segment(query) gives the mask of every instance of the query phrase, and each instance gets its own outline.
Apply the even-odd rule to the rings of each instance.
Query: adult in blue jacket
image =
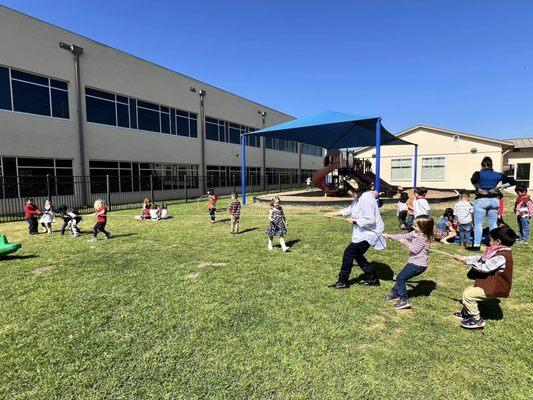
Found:
[[[508,177],[499,172],[493,171],[493,163],[491,158],[487,156],[483,158],[481,165],[481,170],[476,172],[472,175],[471,182],[476,189],[476,195],[474,203],[474,244],[470,249],[475,251],[479,251],[482,237],[483,227],[485,217],[488,217],[488,225],[490,230],[497,228],[497,214],[499,206],[498,198],[499,190],[498,186],[500,182],[511,186],[517,184],[512,177]]]

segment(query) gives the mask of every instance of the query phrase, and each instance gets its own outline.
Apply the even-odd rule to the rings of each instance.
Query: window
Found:
[[[91,193],[105,193],[107,189],[107,176],[109,174],[110,192],[119,192],[146,191],[151,189],[152,183],[154,190],[161,190],[184,189],[186,180],[188,188],[198,188],[198,165],[155,163],[123,162],[113,161],[97,161],[91,160],[89,164],[90,168]]]
[[[396,159],[391,159],[391,181],[407,181],[411,180],[412,176],[412,169],[411,162],[412,162],[411,158],[400,158]]]
[[[265,140],[265,147],[271,149],[276,150],[296,153],[298,152],[297,147],[297,142],[282,139],[268,138],[268,136]]]
[[[427,157],[422,159],[422,170],[421,179],[429,181],[440,181],[444,180],[445,174],[445,157]]]
[[[233,166],[219,166],[209,165],[206,167],[207,179],[207,186],[212,188],[229,187],[239,187],[241,184],[241,168]],[[247,185],[259,185],[261,181],[261,167],[247,167]]]
[[[148,131],[153,132],[191,137],[197,137],[197,114],[179,110],[165,106],[113,93],[87,87],[85,88],[87,121],[97,123],[114,126]]]
[[[300,144],[301,153],[304,154],[320,157],[322,157],[323,152],[321,147],[316,146],[303,143]]]
[[[68,92],[68,86],[67,82],[4,67],[0,67],[0,109],[54,117],[68,119],[69,115]]]
[[[530,178],[531,164],[529,163],[517,163],[516,166],[516,174],[515,178],[517,182],[526,185],[526,187],[530,188]]]
[[[210,117],[206,117],[206,139],[215,141],[226,142],[236,144],[240,144],[241,136],[242,135],[249,132],[253,132],[257,129],[243,125],[229,122]],[[260,147],[260,138],[253,136],[247,136],[246,145],[254,147]]]
[[[48,159],[42,158],[4,157],[0,157],[0,176],[2,176],[2,184],[0,188],[0,198],[10,198],[54,195],[69,195],[74,193],[72,160]]]
[[[297,183],[298,179],[298,169],[276,168],[267,168],[266,175],[267,173],[267,181],[268,185],[287,185],[293,183]]]

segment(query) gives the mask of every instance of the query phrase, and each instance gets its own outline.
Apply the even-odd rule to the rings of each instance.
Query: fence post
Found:
[[[185,203],[189,202],[188,201],[188,188],[187,175],[188,177],[187,172],[184,176],[185,190]]]
[[[153,203],[155,200],[154,196],[153,179],[153,175],[150,175],[150,197],[151,197],[150,201]]]
[[[50,179],[50,175],[48,174],[46,175],[47,193],[47,197],[50,202],[51,200],[51,194]]]
[[[106,174],[106,199],[109,211],[110,209],[111,211],[111,204],[110,185],[110,178],[108,174]]]
[[[282,192],[282,184],[281,175],[282,174],[278,173],[279,187],[279,192]]]
[[[264,175],[265,183],[265,189],[267,195],[269,192],[268,179],[268,175]]]
[[[293,175],[291,172],[289,177],[290,179],[290,189],[292,192],[293,188]]]

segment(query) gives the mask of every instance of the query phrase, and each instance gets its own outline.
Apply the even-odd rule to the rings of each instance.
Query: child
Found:
[[[311,189],[312,182],[311,177],[308,177],[306,180],[306,191],[310,191]]]
[[[140,213],[139,215],[135,217],[135,219],[140,220],[150,219],[150,215],[151,203],[149,199],[147,198],[145,198],[142,204],[142,208]]]
[[[502,222],[503,222],[504,205],[503,194],[501,191],[498,191],[498,202],[499,206],[498,207],[497,218],[497,222],[498,224]]]
[[[213,189],[209,189],[207,193],[208,199],[208,206],[210,217],[210,223],[213,224],[215,223],[216,211],[216,204],[218,200],[218,196],[215,193]]]
[[[89,241],[93,242],[97,241],[97,236],[99,232],[103,232],[106,239],[110,239],[111,233],[105,230],[107,219],[107,214],[108,208],[106,204],[103,200],[97,199],[94,204],[95,213],[97,221],[93,229],[93,237]]]
[[[407,292],[406,281],[426,271],[429,259],[429,251],[433,232],[434,222],[429,216],[422,215],[415,218],[413,225],[414,231],[409,233],[392,235],[390,233],[381,235],[386,238],[398,241],[409,249],[409,258],[407,263],[400,273],[396,276],[396,282],[389,295],[385,297],[386,302],[398,299],[394,305],[395,309],[406,309],[411,308]]]
[[[413,209],[414,197],[409,196],[407,193],[408,199],[405,204],[407,205],[408,209],[406,223],[406,230],[411,231],[413,230],[413,227],[412,227],[414,219],[414,211]]]
[[[456,230],[453,224],[454,218],[454,211],[450,208],[446,208],[443,215],[436,224],[433,234],[436,240],[438,240],[444,244],[449,244],[448,240],[454,238],[457,234]]]
[[[421,215],[430,215],[430,207],[428,202],[425,197],[427,196],[428,189],[424,187],[417,187],[414,192],[415,196],[415,200],[413,202],[413,206],[414,218],[415,218]]]
[[[29,234],[32,235],[38,234],[38,221],[37,217],[40,213],[39,208],[35,204],[32,198],[26,198],[25,201],[26,205],[25,206],[25,216],[28,226]]]
[[[149,219],[151,219],[153,221],[158,221],[160,218],[159,209],[157,205],[156,204],[152,204],[149,210]]]
[[[404,230],[407,229],[407,217],[409,209],[409,208],[406,204],[409,198],[408,194],[405,192],[401,192],[400,195],[399,200],[397,204],[397,209],[396,216],[397,214],[400,229]]]
[[[238,195],[234,192],[231,196],[232,200],[229,206],[228,210],[231,217],[231,234],[234,235],[239,233],[239,222],[240,218],[241,204],[239,200],[238,199]]]
[[[467,191],[463,191],[460,195],[460,200],[455,204],[453,213],[457,222],[458,226],[459,238],[459,245],[466,248],[467,244],[471,244],[471,235],[473,215],[473,206],[470,202],[470,197]]]
[[[43,212],[41,217],[39,221],[42,227],[42,232],[45,233],[51,234],[52,232],[52,225],[55,221],[54,209],[50,200],[46,200],[45,203]]]
[[[366,286],[380,286],[380,282],[376,269],[365,257],[365,253],[372,247],[379,251],[386,247],[386,241],[381,239],[380,235],[384,230],[384,223],[382,219],[376,199],[370,190],[370,186],[364,182],[359,181],[354,177],[346,177],[344,183],[349,195],[354,199],[348,208],[339,211],[325,214],[327,217],[342,216],[352,227],[352,238],[350,244],[345,248],[339,273],[337,282],[329,287],[336,289],[346,289],[350,287],[349,277],[353,268],[354,259],[363,271],[362,279],[358,280],[357,285]]]
[[[81,232],[78,226],[82,219],[82,217],[80,213],[77,209],[73,208],[69,208],[65,205],[61,205],[58,210],[61,214],[63,220],[63,224],[61,228],[61,235],[64,235],[67,227],[70,227],[73,236],[77,237],[80,236]]]
[[[164,203],[159,206],[159,215],[160,219],[168,219],[168,208],[166,203]]]
[[[533,214],[533,202],[530,197],[527,193],[527,187],[522,184],[516,184],[515,191],[518,196],[516,200],[514,209],[516,215],[519,228],[520,235],[519,239],[519,243],[523,244],[527,244],[529,238],[530,232],[530,225],[531,217]]]
[[[461,320],[461,327],[468,329],[482,329],[485,325],[484,321],[480,315],[478,307],[478,302],[493,298],[508,297],[511,289],[512,283],[513,260],[511,248],[516,239],[516,234],[510,227],[499,227],[490,231],[490,244],[485,253],[482,257],[476,256],[472,256],[466,257],[458,255],[454,255],[454,259],[462,262],[468,266],[468,277],[474,280],[474,284],[464,290],[462,299],[463,307],[460,311],[453,313],[453,316]]]
[[[269,218],[270,224],[266,231],[269,238],[268,245],[268,250],[273,250],[273,237],[279,237],[280,244],[284,252],[290,251],[290,247],[286,245],[284,238],[287,232],[287,225],[285,216],[282,208],[280,204],[280,200],[277,196],[272,199],[271,204],[271,209],[269,213]]]

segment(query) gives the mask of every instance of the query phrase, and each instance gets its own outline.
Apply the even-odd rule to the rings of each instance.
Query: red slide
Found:
[[[319,188],[328,195],[334,195],[338,192],[338,188],[328,188],[326,183],[326,179],[327,175],[336,170],[340,168],[340,164],[335,163],[314,172],[312,178],[312,182],[314,186]]]

